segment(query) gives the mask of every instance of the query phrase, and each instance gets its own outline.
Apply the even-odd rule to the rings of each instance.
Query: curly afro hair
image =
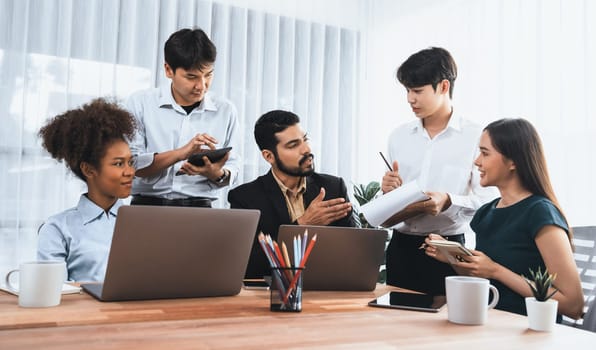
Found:
[[[107,101],[106,99],[98,98],[76,109],[70,110],[49,120],[39,131],[39,135],[42,139],[42,145],[54,159],[65,162],[69,169],[81,180],[86,181],[86,178],[81,170],[81,163],[85,162],[99,169],[101,159],[105,154],[108,147],[114,142],[120,140],[127,142],[133,137],[136,129],[135,119],[129,112],[121,108],[114,102]]]

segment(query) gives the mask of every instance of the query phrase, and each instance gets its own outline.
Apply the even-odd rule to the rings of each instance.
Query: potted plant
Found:
[[[359,204],[359,207],[369,202],[375,198],[377,194],[380,190],[380,183],[376,181],[372,181],[366,185],[360,184],[353,184],[354,195]],[[368,222],[362,213],[358,211],[358,215],[359,223],[360,227],[366,228],[370,228],[372,227]]]
[[[354,196],[358,202],[360,207],[376,198],[380,190],[380,186],[379,182],[375,181],[370,181],[367,185],[359,184],[354,184],[353,186]],[[364,228],[373,228],[363,215],[359,210],[355,209],[357,222],[358,226]],[[377,281],[380,283],[386,283],[386,275],[385,258],[380,269]],[[390,237],[388,234],[388,242]],[[387,246],[386,242],[385,249]]]
[[[528,316],[529,328],[538,331],[551,331],[556,322],[558,301],[550,298],[559,290],[552,284],[556,278],[556,274],[550,274],[546,268],[542,273],[540,266],[536,273],[530,269],[530,278],[523,276],[530,287],[534,296],[525,298],[525,302]],[[553,287],[553,291],[549,290]]]

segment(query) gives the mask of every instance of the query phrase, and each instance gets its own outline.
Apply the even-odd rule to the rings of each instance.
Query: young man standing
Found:
[[[166,75],[171,81],[170,85],[133,94],[126,103],[128,110],[136,117],[139,131],[131,143],[131,150],[137,158],[137,172],[132,191],[133,197],[131,204],[211,207],[211,201],[217,199],[221,188],[235,182],[239,169],[239,159],[236,153],[239,149],[239,130],[236,109],[230,102],[207,94],[213,78],[216,47],[201,29],[181,29],[171,35],[165,44],[164,52],[165,62],[164,66]],[[203,156],[204,166],[196,166],[186,161],[190,156],[203,150],[225,147],[234,148],[222,159],[213,163]]]
[[[271,235],[273,239],[277,239],[279,226],[284,224],[313,225],[355,226],[345,184],[342,178],[315,172],[313,158],[306,133],[301,129],[298,116],[288,111],[275,110],[262,115],[255,124],[254,135],[263,157],[271,166],[271,170],[250,183],[244,184],[230,191],[227,196],[232,208],[259,209],[261,213],[257,231]],[[246,278],[261,278],[266,275],[270,275],[270,267],[265,255],[262,251],[255,234],[255,239],[246,273]]]
[[[437,233],[448,239],[464,243],[464,233],[476,209],[498,195],[494,188],[482,188],[479,183],[479,174],[473,165],[482,128],[454,113],[451,100],[457,72],[457,67],[450,53],[445,49],[433,47],[411,55],[398,69],[397,78],[407,91],[407,100],[418,119],[394,129],[389,139],[389,156],[392,161],[393,171],[386,172],[382,180],[382,192],[387,193],[410,181],[416,181],[430,199],[410,205],[407,209],[409,218],[395,228],[387,252],[386,260],[388,284],[436,295],[445,293],[444,277],[456,274],[449,265],[439,263],[425,254],[420,248],[429,233]]]

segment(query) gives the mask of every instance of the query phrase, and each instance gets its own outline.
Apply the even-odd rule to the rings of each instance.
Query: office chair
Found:
[[[563,324],[585,329],[582,322],[587,322],[589,317],[591,324],[591,330],[596,332],[596,302],[593,301],[596,299],[596,226],[582,226],[580,227],[573,227],[573,240],[575,247],[574,256],[581,282],[584,295],[584,318],[576,321],[563,317]]]
[[[591,294],[592,296],[592,300],[585,315],[584,315],[582,324],[580,328],[593,332],[596,332],[596,302],[594,297],[596,294],[596,287],[592,290]]]

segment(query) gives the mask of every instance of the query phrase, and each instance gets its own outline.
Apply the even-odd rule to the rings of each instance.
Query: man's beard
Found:
[[[299,166],[294,168],[286,167],[281,161],[275,151],[274,156],[276,165],[279,170],[287,175],[299,177],[312,175],[314,172],[314,161],[312,164],[311,168],[307,170],[302,170],[301,165],[305,162],[310,159],[314,159],[314,155],[311,153],[306,154],[301,158],[299,162]]]

